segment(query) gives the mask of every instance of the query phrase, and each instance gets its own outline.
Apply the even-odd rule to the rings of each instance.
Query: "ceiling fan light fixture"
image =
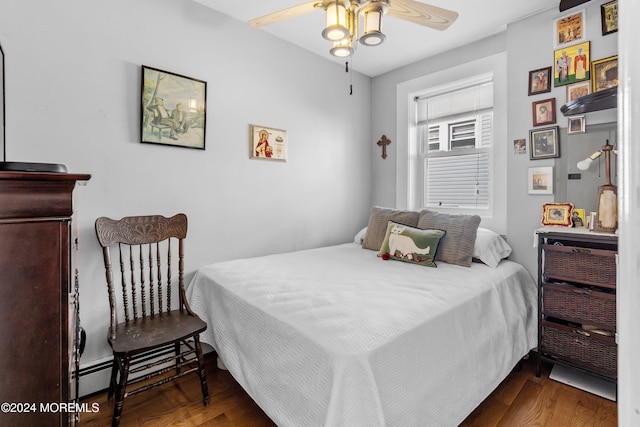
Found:
[[[353,54],[353,49],[350,38],[334,42],[333,46],[330,50],[330,54],[334,56],[342,58],[347,57]]]
[[[363,34],[360,38],[361,43],[368,46],[375,46],[383,43],[387,36],[382,31],[382,18],[386,11],[387,3],[378,1],[371,1],[360,8],[360,13],[363,17],[364,25],[364,30]]]
[[[326,39],[332,41],[338,41],[349,37],[348,21],[347,20],[347,6],[346,2],[340,0],[330,1],[323,2],[323,7],[325,8],[326,18],[326,24],[324,29],[322,32],[322,36]]]

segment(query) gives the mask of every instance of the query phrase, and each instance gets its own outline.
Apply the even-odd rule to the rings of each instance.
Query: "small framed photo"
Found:
[[[250,127],[250,158],[272,160],[286,161],[287,157],[287,131],[253,124]]]
[[[529,74],[528,94],[529,96],[541,93],[551,92],[551,71],[552,67],[547,67],[539,69],[530,71]]]
[[[205,149],[206,113],[206,82],[196,79],[142,65],[142,79],[141,142],[176,146],[188,148]]]
[[[544,226],[554,226],[571,227],[572,225],[573,203],[543,203],[542,219],[541,224]]]
[[[586,41],[578,44],[563,47],[554,51],[554,86],[557,87],[582,81],[590,81],[590,42]]]
[[[607,35],[618,31],[618,0],[614,0],[601,5],[601,13],[602,35]]]
[[[554,20],[554,47],[557,48],[568,45],[584,41],[586,40],[586,13],[585,9],[583,9],[558,18]]]
[[[549,166],[545,167],[532,167],[528,168],[528,194],[534,194],[549,195],[553,194],[553,166]]]
[[[591,64],[591,72],[593,76],[592,83],[592,92],[594,93],[606,89],[618,86],[618,56],[614,55],[603,59],[593,61]]]
[[[558,126],[545,128],[530,130],[530,159],[535,160],[560,157],[560,149],[558,136],[559,134],[558,130],[559,130]]]
[[[585,120],[585,116],[583,115],[581,116],[573,116],[568,118],[567,130],[567,134],[585,133],[586,127]]]
[[[539,101],[534,101],[532,104],[533,126],[547,125],[556,123],[556,117],[555,98],[552,98]]]
[[[574,209],[573,208],[571,220],[572,218],[572,226],[575,228],[583,228],[587,225],[586,221],[585,210],[583,209]]]
[[[567,95],[566,102],[568,103],[576,100],[591,93],[591,86],[589,81],[584,81],[586,82],[581,82],[573,84],[567,86]]]
[[[514,154],[526,154],[526,139],[517,139],[515,140],[514,141]]]

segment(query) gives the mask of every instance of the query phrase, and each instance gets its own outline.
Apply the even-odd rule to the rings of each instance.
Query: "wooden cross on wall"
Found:
[[[387,154],[386,150],[387,146],[391,143],[391,140],[387,139],[386,135],[383,135],[379,141],[377,143],[378,146],[382,147],[382,158],[385,159],[387,158]]]

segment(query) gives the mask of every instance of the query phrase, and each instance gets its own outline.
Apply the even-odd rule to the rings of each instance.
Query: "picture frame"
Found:
[[[526,154],[527,150],[527,148],[526,139],[522,138],[524,139],[518,139],[514,140],[513,144],[514,148],[514,154]]]
[[[583,209],[576,209],[574,208],[572,212],[572,218],[571,216],[572,223],[572,227],[575,228],[584,228],[588,226],[586,219],[585,210]]]
[[[585,82],[580,82],[572,84],[567,86],[567,93],[566,102],[568,103],[576,100],[591,93],[591,85],[590,81],[583,81]]]
[[[547,125],[556,123],[556,109],[555,98],[551,98],[543,100],[537,101],[532,102],[533,126]]]
[[[572,227],[572,221],[573,203],[544,203],[542,207],[542,217],[541,224],[544,226],[549,226]]]
[[[255,159],[259,159],[281,161],[287,161],[287,147],[288,143],[287,136],[287,131],[283,130],[259,125],[250,124],[250,158]]]
[[[558,136],[559,136],[559,127],[557,126],[550,127],[530,130],[530,144],[529,148],[530,156],[530,160],[535,160],[560,157],[560,148]]]
[[[593,61],[591,64],[591,74],[593,75],[592,84],[592,92],[595,93],[610,88],[618,86],[618,55],[614,55],[609,57]]]
[[[567,130],[567,134],[585,133],[586,129],[586,120],[584,115],[579,116],[573,116],[568,118]]]
[[[143,65],[142,69],[141,120],[141,143],[147,143],[205,150],[206,122],[206,107],[207,83],[201,80]]]
[[[554,48],[558,48],[576,43],[586,41],[586,9],[582,9],[563,16],[559,17],[554,20],[554,25],[553,29],[554,33]]]
[[[557,87],[582,81],[590,81],[590,42],[586,41],[578,44],[561,48],[554,51],[554,86]]]
[[[552,66],[547,67],[535,70],[529,71],[528,86],[528,95],[531,96],[537,94],[549,92],[551,91],[551,78]]]
[[[601,4],[601,18],[602,34],[603,36],[614,33],[618,31],[618,0],[614,0],[607,3]]]
[[[553,166],[547,166],[543,167],[532,167],[528,168],[528,194],[537,195],[549,195],[553,194]]]

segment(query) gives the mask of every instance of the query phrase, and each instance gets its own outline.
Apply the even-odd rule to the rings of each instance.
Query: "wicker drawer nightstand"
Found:
[[[541,361],[545,360],[574,367],[612,381],[617,379],[616,311],[617,235],[590,232],[584,229],[544,228],[537,230],[538,258],[539,316],[538,375]]]

